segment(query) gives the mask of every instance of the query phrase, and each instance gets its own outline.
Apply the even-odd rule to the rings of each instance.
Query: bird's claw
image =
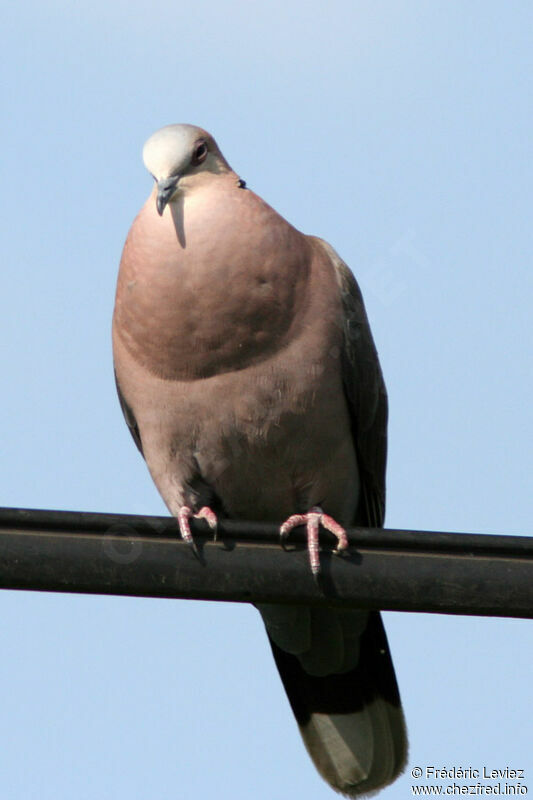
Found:
[[[320,525],[334,534],[338,542],[334,552],[340,552],[344,550],[348,547],[348,540],[344,528],[331,517],[323,512],[321,508],[317,506],[310,509],[310,511],[304,514],[295,514],[288,518],[280,527],[280,535],[282,542],[286,539],[293,528],[302,525],[306,525],[307,535],[307,542],[310,565],[313,576],[317,577],[320,572],[319,543],[319,529]]]
[[[196,519],[205,519],[208,525],[214,532],[214,538],[216,541],[218,520],[216,514],[207,506],[202,507],[196,514],[189,506],[182,506],[177,513],[177,519],[180,533],[184,541],[191,546],[194,552],[198,555],[198,551],[191,532],[189,521],[191,518]]]

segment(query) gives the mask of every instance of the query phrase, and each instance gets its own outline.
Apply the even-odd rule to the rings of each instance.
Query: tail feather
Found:
[[[392,782],[401,772],[405,764],[407,753],[407,736],[398,688],[385,632],[379,612],[370,612],[365,630],[360,634],[357,663],[350,670],[328,675],[312,675],[305,670],[298,656],[284,651],[269,637],[277,666],[306,747],[320,774],[336,790],[351,797],[372,793]]]

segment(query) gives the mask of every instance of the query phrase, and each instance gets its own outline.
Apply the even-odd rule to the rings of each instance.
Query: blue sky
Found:
[[[62,1],[4,3],[2,39],[2,281],[2,456],[1,505],[153,514],[166,513],[122,420],[112,381],[110,325],[117,268],[126,231],[152,185],[139,157],[144,140],[163,123],[191,122],[212,131],[228,160],[253,188],[300,229],[327,238],[351,266],[363,289],[389,392],[391,409],[387,525],[397,528],[531,534],[532,500],[531,183],[531,3],[393,1],[228,3]],[[2,712],[0,758],[0,793],[7,798],[134,800],[175,797],[270,800],[302,795],[311,800],[334,796],[316,774],[301,744],[256,611],[245,605],[5,592],[0,594]],[[531,665],[533,626],[527,621],[388,613],[386,623],[408,721],[411,745],[407,775],[381,795],[393,800],[410,796],[410,768],[429,765],[525,769],[533,786]]]

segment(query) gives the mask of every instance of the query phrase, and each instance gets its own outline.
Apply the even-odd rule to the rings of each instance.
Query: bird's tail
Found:
[[[272,618],[271,608],[261,607],[276,663],[306,747],[320,774],[335,790],[352,797],[374,792],[392,782],[402,772],[407,756],[407,735],[395,673],[380,612],[337,612],[331,609],[298,609],[310,615],[312,630],[314,615],[319,615],[322,628],[327,614],[330,622],[340,615],[344,635],[345,653],[341,671],[327,674],[328,667],[308,654],[295,654],[297,647],[288,652],[279,618]],[[332,644],[320,646],[320,637],[313,636],[313,650],[332,651]],[[346,622],[355,622],[355,630],[347,637]]]

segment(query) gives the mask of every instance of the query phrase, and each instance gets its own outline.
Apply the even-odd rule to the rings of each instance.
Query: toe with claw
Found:
[[[331,517],[323,512],[321,508],[317,506],[310,509],[310,511],[304,514],[296,514],[291,516],[281,525],[280,534],[282,541],[286,539],[293,528],[303,525],[306,525],[307,535],[307,544],[311,569],[313,576],[317,577],[320,573],[319,542],[319,529],[320,525],[335,535],[338,541],[335,552],[339,552],[345,550],[348,546],[348,540],[344,528]]]
[[[182,506],[177,513],[177,519],[180,532],[183,540],[191,546],[195,553],[198,553],[190,528],[189,519],[205,519],[210,528],[214,531],[214,537],[216,541],[218,520],[216,514],[207,506],[202,507],[196,514],[189,506]]]

